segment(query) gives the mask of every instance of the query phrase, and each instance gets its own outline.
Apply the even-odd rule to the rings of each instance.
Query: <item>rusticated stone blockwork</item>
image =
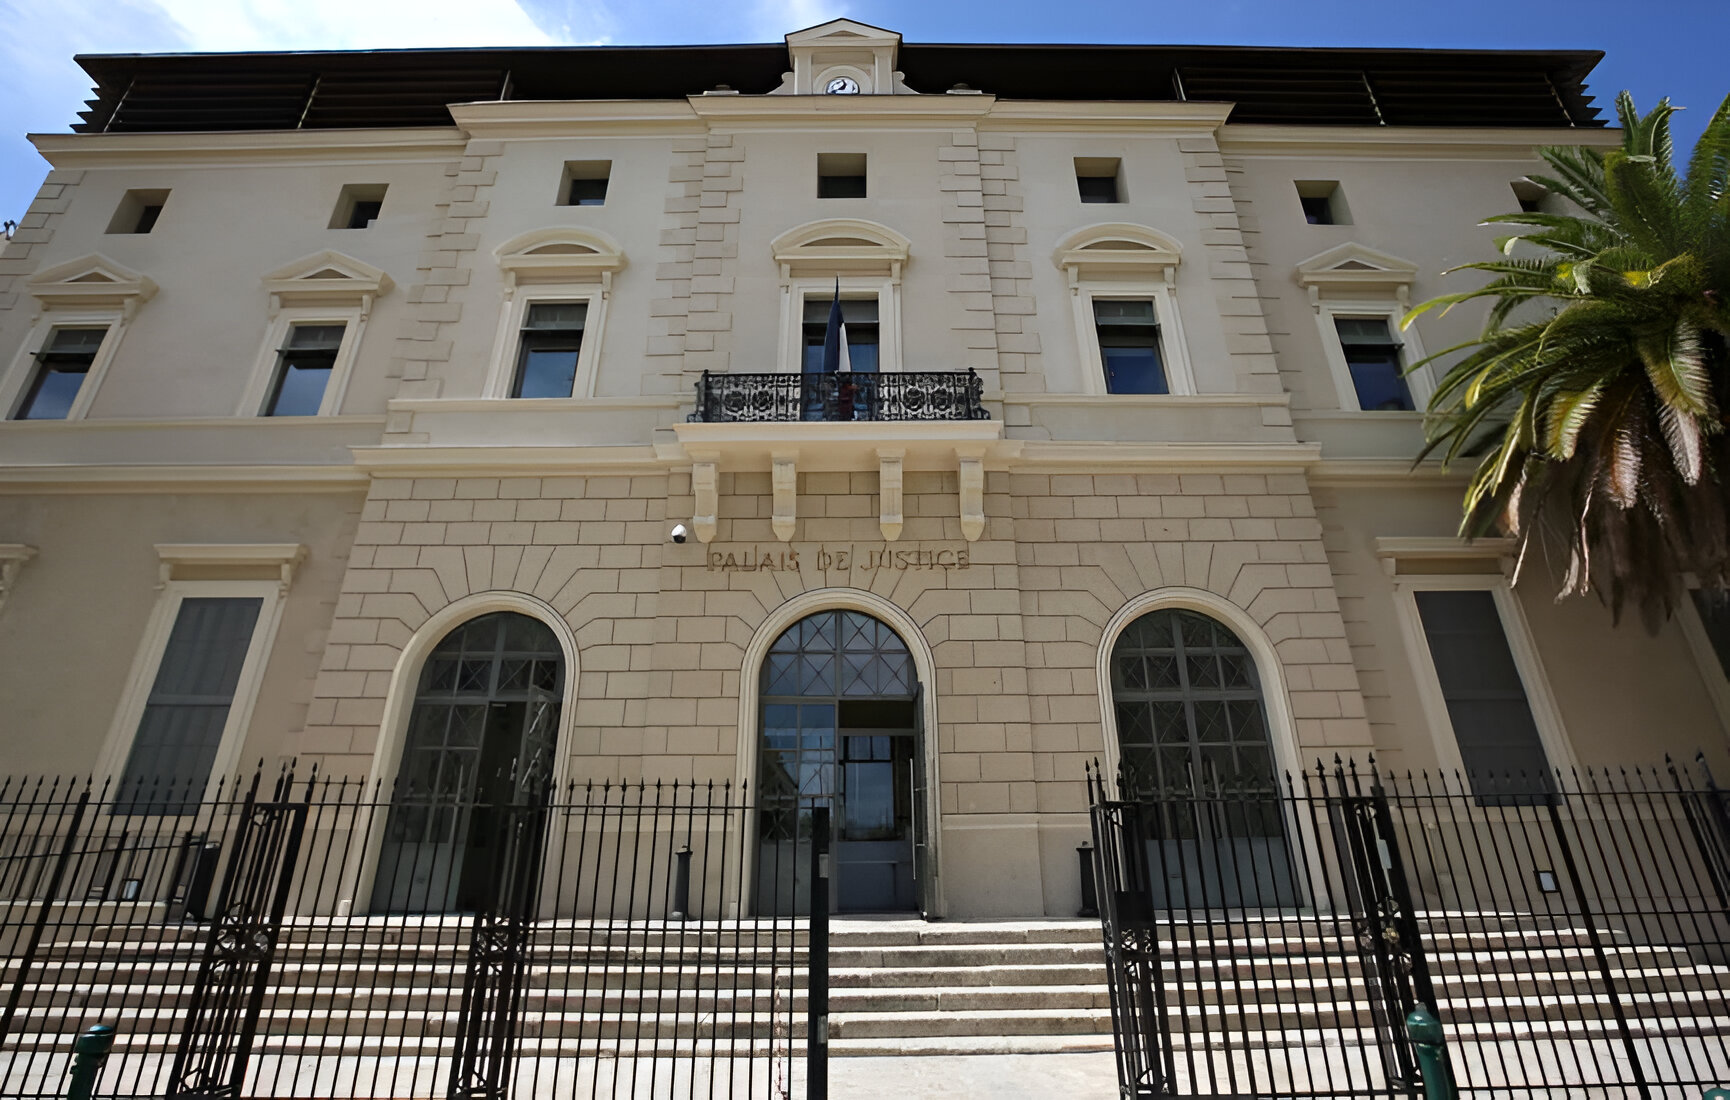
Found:
[[[907,474],[904,532],[896,544],[883,543],[875,511],[876,474],[818,473],[800,477],[799,530],[791,544],[775,540],[768,473],[722,475],[720,530],[710,545],[668,543],[667,526],[692,508],[688,474],[571,478],[378,479],[365,506],[299,751],[337,772],[371,772],[392,677],[410,637],[446,605],[484,591],[517,592],[544,602],[567,621],[577,646],[579,673],[566,746],[567,775],[584,778],[661,777],[733,778],[737,769],[741,691],[754,692],[745,652],[762,624],[784,601],[816,589],[859,589],[906,611],[934,662],[942,807],[945,814],[1075,813],[1084,807],[1082,765],[1105,754],[1097,655],[1110,619],[1139,595],[1174,586],[1213,594],[1240,609],[1266,633],[1281,667],[1262,672],[1267,689],[1284,682],[1297,743],[1287,755],[1366,751],[1370,738],[1314,510],[1300,474],[989,474],[986,534],[973,544],[961,539],[954,473]]]

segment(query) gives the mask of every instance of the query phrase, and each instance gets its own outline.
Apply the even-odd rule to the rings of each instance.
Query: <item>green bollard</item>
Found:
[[[99,1076],[115,1040],[115,1028],[99,1024],[91,1027],[74,1042],[74,1055],[70,1071],[71,1079],[65,1100],[92,1100]]]
[[[1421,1068],[1427,1100],[1458,1100],[1459,1095],[1447,1051],[1442,1025],[1427,1009],[1420,1007],[1409,1014],[1406,1021],[1409,1036]]]
[[[1730,1100],[1730,1088],[1716,1087],[1707,1090],[1704,1094],[1703,1100]]]

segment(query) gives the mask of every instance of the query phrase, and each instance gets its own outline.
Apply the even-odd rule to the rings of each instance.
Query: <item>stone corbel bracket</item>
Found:
[[[958,448],[960,526],[963,536],[969,542],[977,541],[985,531],[984,497],[984,448]]]
[[[22,544],[0,544],[0,609],[3,609],[7,599],[24,564],[37,555],[37,548]]]
[[[296,568],[308,555],[307,547],[301,544],[155,544],[159,560],[158,590],[163,589],[174,579],[218,572],[226,579],[235,579],[236,573],[254,575],[259,579],[273,576],[278,580],[280,594],[287,595]]]
[[[772,529],[781,542],[790,542],[797,528],[797,481],[796,452],[777,452],[772,455],[772,486],[773,496]]]
[[[692,529],[700,543],[707,544],[713,541],[718,529],[718,487],[719,475],[718,464],[713,458],[694,460],[692,468],[692,487],[694,498]]]
[[[880,448],[877,453],[879,462],[880,530],[885,541],[898,541],[904,525],[903,476],[904,448]]]

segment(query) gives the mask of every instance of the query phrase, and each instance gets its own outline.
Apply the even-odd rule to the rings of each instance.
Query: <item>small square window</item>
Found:
[[[536,303],[528,307],[521,332],[517,367],[510,396],[514,398],[567,398],[572,396],[586,318],[587,302],[569,303]]]
[[[1336,317],[1335,325],[1360,408],[1369,411],[1412,411],[1415,406],[1404,375],[1403,344],[1393,335],[1388,319],[1384,317],[1364,318]]]
[[[1351,225],[1351,219],[1338,181],[1294,181],[1306,221],[1310,224],[1325,225]]]
[[[169,189],[126,190],[106,230],[110,234],[147,234],[153,230],[170,193]]]
[[[1121,162],[1119,158],[1078,158],[1074,159],[1078,188],[1081,202],[1088,204],[1113,204],[1122,202],[1121,171]]]
[[[1113,394],[1166,394],[1171,392],[1164,368],[1158,320],[1154,301],[1146,299],[1132,300],[1094,299],[1093,306],[1097,338],[1108,391]]]
[[[563,205],[580,206],[604,206],[610,177],[611,160],[566,161],[562,178],[559,203]]]
[[[1550,192],[1542,186],[1528,179],[1513,181],[1511,188],[1522,212],[1548,212]]]
[[[106,327],[54,328],[45,346],[35,355],[37,367],[14,418],[20,420],[58,420],[67,418],[80,392],[108,331]]]
[[[386,184],[349,184],[341,189],[328,227],[334,229],[366,229],[379,217],[387,189]]]
[[[866,165],[866,154],[827,153],[818,155],[818,198],[867,198]]]
[[[346,326],[342,324],[298,324],[292,326],[283,348],[279,349],[277,370],[263,416],[313,416],[319,413],[339,353]]]

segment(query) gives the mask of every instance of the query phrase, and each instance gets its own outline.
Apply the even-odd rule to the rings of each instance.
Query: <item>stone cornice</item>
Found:
[[[467,138],[460,129],[441,128],[169,133],[62,134],[31,134],[28,138],[50,165],[63,169],[125,165],[133,167],[179,167],[189,164],[249,164],[265,161],[332,162],[364,162],[432,160],[460,156]]]
[[[1538,147],[1555,145],[1616,146],[1622,141],[1620,129],[1396,127],[1346,127],[1260,124],[1236,125],[1227,123],[1218,130],[1221,152],[1226,155],[1448,159],[1533,160]]]

